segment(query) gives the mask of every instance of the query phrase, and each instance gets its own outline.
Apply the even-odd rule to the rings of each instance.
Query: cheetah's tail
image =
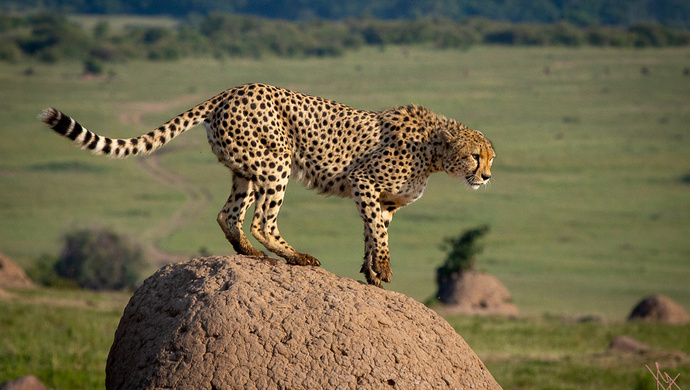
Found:
[[[212,98],[173,118],[153,131],[135,138],[123,139],[114,139],[98,135],[86,129],[73,119],[55,108],[47,108],[37,118],[45,123],[57,133],[72,140],[76,145],[83,149],[88,149],[98,155],[105,155],[116,158],[122,158],[135,155],[143,155],[153,152],[178,135],[202,122],[215,108],[223,98],[223,93]]]

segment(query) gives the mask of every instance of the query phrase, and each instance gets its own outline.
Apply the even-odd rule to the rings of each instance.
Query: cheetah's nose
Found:
[[[485,180],[489,180],[491,177],[491,175],[489,174],[481,174],[482,179]]]

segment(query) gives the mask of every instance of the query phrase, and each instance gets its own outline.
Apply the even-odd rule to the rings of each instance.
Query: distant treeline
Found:
[[[306,21],[316,19],[341,20],[366,16],[379,19],[416,19],[420,17],[443,17],[462,22],[475,17],[519,23],[549,23],[566,22],[580,26],[605,25],[629,26],[639,23],[656,23],[677,28],[690,28],[690,2],[686,0],[531,0],[311,0],[149,0],[1,0],[0,11],[28,11],[40,9],[52,12],[90,14],[116,14],[165,15],[183,18],[191,14],[208,15],[215,12],[247,14],[271,18]]]
[[[214,14],[187,18],[175,28],[134,26],[115,31],[105,20],[88,31],[63,15],[46,13],[22,16],[0,12],[0,60],[11,62],[29,58],[51,63],[69,58],[86,61],[91,71],[97,73],[101,63],[126,61],[131,59],[172,60],[193,56],[234,57],[259,57],[269,55],[288,57],[337,56],[346,51],[368,45],[425,45],[443,49],[464,49],[476,44],[517,45],[538,45],[638,47],[690,46],[690,32],[653,24],[636,24],[627,28],[611,27],[578,27],[570,23],[536,24],[497,22],[484,19],[475,19],[459,22],[444,18],[420,18],[412,20],[382,20],[367,18],[348,19],[343,21],[289,21],[231,14]]]

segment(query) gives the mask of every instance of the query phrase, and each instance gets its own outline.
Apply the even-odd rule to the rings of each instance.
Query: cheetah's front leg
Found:
[[[352,177],[351,181],[353,190],[353,198],[358,208],[360,215],[364,222],[365,248],[364,261],[360,272],[364,274],[368,283],[380,287],[382,281],[391,282],[392,274],[390,263],[390,253],[388,247],[388,236],[387,227],[393,214],[382,209],[380,201],[380,191],[366,179]]]

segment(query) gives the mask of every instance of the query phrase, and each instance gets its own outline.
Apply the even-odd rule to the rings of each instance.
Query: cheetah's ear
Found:
[[[443,141],[449,143],[454,142],[457,138],[448,128],[444,127],[438,129],[439,132]]]

